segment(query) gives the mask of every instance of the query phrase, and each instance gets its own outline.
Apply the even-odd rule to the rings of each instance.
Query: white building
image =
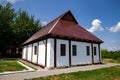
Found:
[[[33,63],[37,64],[45,68],[50,68],[67,67],[79,65],[84,65],[88,64],[101,63],[101,55],[100,44],[104,42],[98,38],[91,33],[89,32],[79,25],[70,11],[67,11],[67,12],[63,14],[51,22],[49,23],[42,29],[37,32],[26,41],[23,44],[23,48],[22,59],[26,60]]]

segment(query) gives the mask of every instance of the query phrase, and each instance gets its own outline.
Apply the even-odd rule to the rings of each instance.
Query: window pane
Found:
[[[75,56],[76,56],[77,52],[76,53],[77,49],[76,51],[76,45],[72,45],[72,55]]]
[[[87,54],[88,57],[90,54],[90,49],[88,45],[86,48]]]
[[[34,46],[34,53],[36,56],[37,52],[37,46]]]
[[[61,44],[61,56],[65,56],[66,54],[66,45],[65,44]]]
[[[96,55],[96,47],[94,47],[94,55]]]

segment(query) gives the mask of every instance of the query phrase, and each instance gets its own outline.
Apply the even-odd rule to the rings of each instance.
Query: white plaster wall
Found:
[[[38,64],[44,66],[45,66],[45,45],[42,40],[41,42],[40,40],[39,44],[39,48],[38,57]],[[44,41],[45,43],[45,40]]]
[[[63,67],[61,66],[65,67],[63,66],[69,66],[69,44],[68,40],[55,39],[58,41],[56,41],[57,45],[57,46],[56,50],[57,48],[56,52],[57,50],[56,56],[56,60],[57,58],[56,62],[56,66],[59,67]],[[60,51],[60,45],[62,44],[66,44],[66,55],[64,56],[59,55],[61,54]]]
[[[98,44],[93,44],[93,51],[94,59],[94,63],[98,63],[99,61],[99,53],[98,48]],[[94,47],[96,47],[96,55],[94,55]]]
[[[71,41],[71,65],[75,65],[86,64],[91,64],[92,62],[91,48],[91,43],[80,42],[72,41]],[[77,49],[77,55],[75,56],[72,55],[72,45],[76,45]],[[90,54],[91,55],[87,56],[86,46],[89,46],[90,50]]]
[[[48,38],[47,45],[47,68],[54,68],[54,39],[50,38],[49,40]]]
[[[26,46],[24,46],[22,54],[22,59],[26,59]]]
[[[71,41],[71,65],[89,64],[93,63],[92,62],[91,44],[91,43],[80,42],[76,41]],[[56,49],[57,53],[56,51],[56,66],[59,67],[69,66],[69,42],[68,40],[56,39],[57,46]],[[48,40],[47,38],[47,66],[45,67],[49,68],[53,68],[54,66],[54,40],[53,38],[49,38]],[[24,46],[22,56],[23,59],[26,59],[26,55],[28,56],[27,59],[29,61],[31,61],[31,54],[32,56],[32,62],[35,63],[37,62],[37,53],[35,56],[34,51],[34,46],[38,46],[38,42],[34,43],[33,44],[33,51],[32,48],[32,44],[28,45],[28,46]],[[45,47],[46,41],[45,39],[43,44],[43,41],[39,41],[39,47],[38,47],[39,49],[38,56],[39,54],[38,59],[38,64],[44,66],[45,66]],[[60,53],[61,55],[60,50],[60,45],[62,44],[66,44],[66,56],[61,56]],[[93,44],[93,48],[95,45],[96,49],[96,54],[97,52],[96,57],[94,54],[94,61],[95,63],[99,62],[99,55],[98,48],[98,44]],[[72,53],[72,45],[76,45],[77,47],[77,56],[73,56]],[[90,54],[88,57],[86,51],[86,46],[89,46],[90,48]],[[28,54],[26,54],[26,48],[28,47]]]
[[[27,60],[30,61],[31,61],[32,49],[32,44],[28,45],[28,54],[27,57],[28,55]]]
[[[38,45],[37,41],[36,43],[33,43],[33,49],[32,60],[33,63],[37,63],[37,53],[35,56],[34,51],[34,46],[38,46]]]

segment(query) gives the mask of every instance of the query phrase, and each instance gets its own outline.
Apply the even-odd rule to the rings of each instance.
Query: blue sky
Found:
[[[116,50],[120,50],[120,0],[0,0],[0,4],[4,5],[8,2],[12,3],[14,8],[17,10],[21,8],[22,10],[26,10],[30,15],[34,15],[35,17],[35,19],[40,19],[41,23],[44,24],[49,22],[57,17],[63,13],[69,10],[71,10],[71,11],[76,19],[80,25],[104,41],[104,42],[101,47],[105,49],[112,50],[112,51]]]

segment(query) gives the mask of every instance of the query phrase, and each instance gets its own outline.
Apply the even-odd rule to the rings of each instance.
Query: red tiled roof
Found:
[[[92,42],[103,43],[103,41],[98,38],[91,33],[86,30],[78,24],[78,23],[75,19],[71,12],[69,11],[67,11],[67,12],[63,14],[48,24],[43,28],[37,32],[27,40],[23,43],[23,45],[27,44],[31,42],[41,38],[45,36],[50,34],[52,35],[56,35],[66,37],[72,39],[72,38],[80,40],[90,41]]]

